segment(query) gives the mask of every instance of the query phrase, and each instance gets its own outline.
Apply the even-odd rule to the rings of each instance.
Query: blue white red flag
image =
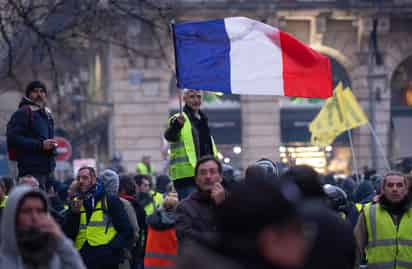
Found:
[[[174,31],[178,88],[184,88],[223,92],[229,94],[271,95],[316,98],[327,98],[332,96],[332,77],[331,66],[329,58],[321,54],[288,34],[266,24],[244,17],[234,17],[230,18],[197,22],[178,23],[174,25]]]

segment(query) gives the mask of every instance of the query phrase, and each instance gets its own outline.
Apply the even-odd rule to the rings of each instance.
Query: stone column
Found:
[[[277,98],[272,96],[242,96],[241,99],[242,127],[243,128],[242,137],[243,150],[242,155],[242,166],[245,170],[248,166],[257,160],[264,157],[275,161],[279,159],[280,133],[280,111]]]
[[[141,159],[143,155],[150,155],[156,171],[160,171],[162,162],[161,153],[161,139],[166,126],[168,114],[168,104],[170,73],[163,65],[161,60],[139,57],[133,59],[133,64],[120,50],[113,50],[111,68],[112,77],[111,88],[113,99],[113,130],[112,143],[113,151],[121,153],[123,160],[123,164],[128,172],[134,172],[136,165]]]

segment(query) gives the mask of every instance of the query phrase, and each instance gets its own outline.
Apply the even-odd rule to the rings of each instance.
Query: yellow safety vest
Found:
[[[174,180],[182,178],[193,177],[195,173],[195,168],[197,161],[198,155],[197,157],[196,148],[194,142],[192,130],[192,125],[188,117],[184,111],[183,115],[185,119],[185,122],[180,132],[179,141],[175,142],[176,143],[171,142],[169,143],[170,147],[170,153],[169,174],[172,180]],[[213,155],[217,158],[217,149],[212,136],[211,136]],[[176,113],[170,120],[175,117],[179,116],[179,113]]]
[[[0,205],[0,208],[4,208],[5,207],[7,202],[8,196],[5,196],[3,200]]]
[[[364,211],[368,236],[368,243],[366,248],[366,252],[368,263],[368,269],[381,269],[392,268],[401,269],[412,268],[412,235],[411,231],[412,223],[412,209],[408,209],[403,215],[398,227],[396,227],[389,213],[378,204],[370,204],[365,207]]]
[[[366,206],[371,204],[373,202],[368,202],[366,203],[356,203],[355,205],[356,207],[358,212],[361,212]]]
[[[150,175],[150,177],[153,173],[153,170],[151,164],[150,167],[150,173],[148,167],[143,162],[139,162],[136,167],[136,172],[140,174],[146,175]]]
[[[159,208],[163,201],[163,195],[160,193],[152,191],[150,191],[150,194],[153,199],[153,202],[150,203],[145,206],[144,209],[146,213],[147,217],[148,216],[154,213],[155,209]]]
[[[110,218],[107,213],[107,198],[105,197],[97,203],[88,222],[87,221],[86,211],[83,205],[81,206],[80,217],[79,231],[76,237],[75,242],[75,246],[77,250],[81,250],[86,240],[90,246],[99,246],[108,244],[115,236],[117,233],[113,226]],[[102,200],[103,202],[103,208],[102,205]]]

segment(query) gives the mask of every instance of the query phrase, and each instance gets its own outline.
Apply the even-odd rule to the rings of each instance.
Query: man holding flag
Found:
[[[185,104],[182,112],[174,115],[169,119],[169,126],[164,135],[170,146],[170,155],[169,174],[178,193],[179,199],[183,199],[197,188],[194,181],[195,167],[197,161],[200,157],[208,155],[217,155],[217,150],[212,137],[208,123],[208,119],[206,115],[200,108],[202,101],[203,95],[202,91],[185,89],[183,97]]]
[[[221,92],[226,94],[292,96],[311,98],[329,98],[332,94],[332,77],[331,66],[329,58],[319,53],[288,34],[261,22],[244,17],[229,17],[231,18],[172,24],[176,69],[177,87],[181,89],[185,88]],[[195,189],[193,178],[196,161],[204,155],[217,154],[210,133],[205,115],[200,111],[201,93],[190,89],[184,94],[185,107],[181,113],[173,116],[169,122],[169,127],[164,135],[170,144],[170,175],[174,182],[180,199],[184,198],[188,193],[189,188]]]

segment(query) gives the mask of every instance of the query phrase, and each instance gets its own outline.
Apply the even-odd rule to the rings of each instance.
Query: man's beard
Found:
[[[53,235],[49,233],[43,232],[36,228],[27,228],[23,229],[17,229],[16,234],[17,243],[22,259],[25,264],[37,266],[42,265],[48,265],[54,253],[57,246],[57,243]]]
[[[33,102],[42,107],[46,105],[46,104],[45,100],[41,97],[38,97],[36,98],[32,101],[35,101]]]

